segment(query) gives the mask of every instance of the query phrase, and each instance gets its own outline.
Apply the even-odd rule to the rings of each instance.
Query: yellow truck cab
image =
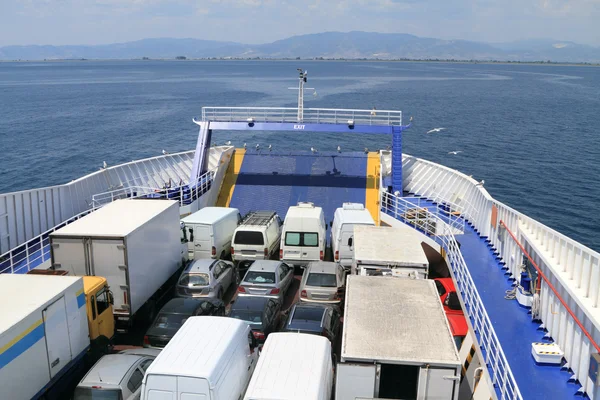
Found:
[[[110,293],[106,278],[95,276],[83,276],[84,292],[86,300],[87,313],[89,329],[90,341],[93,342],[99,339],[103,341],[112,339],[114,335],[114,323],[112,294]]]

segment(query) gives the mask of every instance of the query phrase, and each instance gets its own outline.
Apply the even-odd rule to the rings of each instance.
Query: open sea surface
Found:
[[[296,106],[297,91],[286,89],[297,85],[297,67],[308,69],[308,86],[316,88],[316,97],[306,92],[305,107],[398,109],[403,111],[405,123],[413,115],[413,127],[404,133],[404,152],[449,166],[485,182],[485,187],[496,199],[599,251],[600,199],[600,69],[595,67],[540,65],[382,62],[234,61],[71,61],[58,62],[0,63],[0,193],[16,191],[64,183],[99,169],[103,161],[111,165],[160,154],[163,149],[172,152],[194,149],[198,131],[191,118],[201,116],[201,106]],[[237,133],[216,132],[212,141],[222,145],[230,139],[235,146],[273,145],[274,150],[308,150],[312,147],[333,151],[339,144],[343,151],[387,148],[392,139],[379,135],[351,135],[312,133]],[[427,135],[425,131],[443,126],[446,131]],[[463,152],[454,156],[447,153],[457,149]]]

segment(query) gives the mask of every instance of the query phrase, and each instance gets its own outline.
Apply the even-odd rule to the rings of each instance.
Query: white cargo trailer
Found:
[[[407,277],[417,279],[427,279],[429,271],[429,262],[422,245],[423,239],[422,234],[407,226],[407,228],[360,225],[354,225],[354,250],[351,274],[366,275],[389,275],[399,277]]]
[[[419,399],[458,400],[461,364],[435,284],[432,280],[392,279],[387,277],[350,275],[347,279],[347,285],[341,355],[336,374],[336,400],[354,400],[358,398]]]
[[[100,276],[106,278],[114,297],[114,312],[118,325],[129,325],[133,316],[147,302],[150,315],[158,298],[166,292],[182,265],[185,256],[180,238],[180,218],[178,202],[169,200],[136,200],[128,199],[115,201],[60,229],[51,234],[51,261],[54,268],[66,270],[73,275],[81,275]]]
[[[15,400],[37,398],[48,393],[59,380],[82,361],[90,344],[85,302],[83,281],[81,277],[6,274],[0,274],[0,303],[3,311],[0,315],[0,386],[2,390],[1,398]]]

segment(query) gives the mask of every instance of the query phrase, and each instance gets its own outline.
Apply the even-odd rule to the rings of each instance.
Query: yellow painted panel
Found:
[[[218,197],[216,206],[223,207],[229,207],[233,194],[238,175],[241,169],[246,150],[244,149],[235,149],[227,169],[220,192]]]
[[[369,211],[376,224],[379,225],[380,221],[379,215],[380,207],[379,176],[380,172],[380,160],[379,153],[375,152],[369,152],[367,159],[367,167],[366,171],[367,179],[366,191],[365,206]]]

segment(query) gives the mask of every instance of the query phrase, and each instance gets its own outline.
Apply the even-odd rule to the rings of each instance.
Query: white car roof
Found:
[[[80,388],[82,386],[87,387],[96,385],[103,386],[115,385],[118,386],[131,368],[145,356],[141,355],[123,354],[110,354],[102,357],[85,376],[79,384]]]

